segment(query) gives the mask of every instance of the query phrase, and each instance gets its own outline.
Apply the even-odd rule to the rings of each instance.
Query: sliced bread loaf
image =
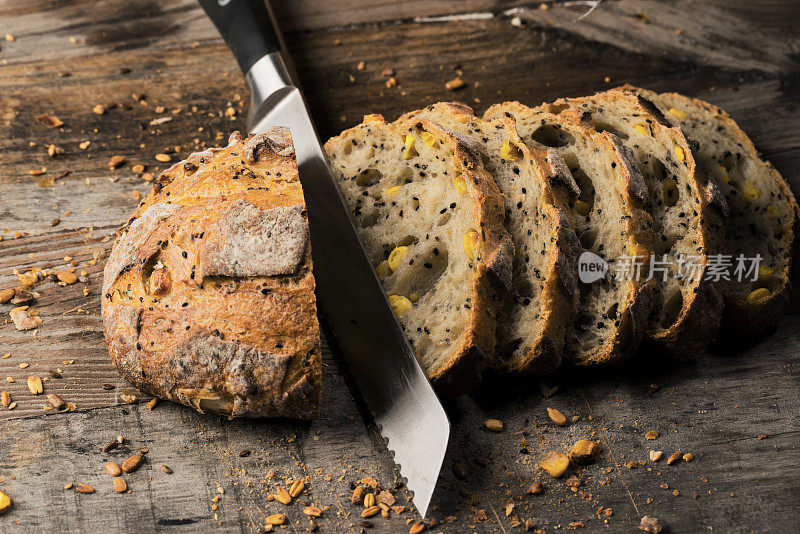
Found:
[[[577,318],[567,333],[566,356],[577,364],[590,365],[619,361],[633,352],[643,336],[653,301],[651,285],[634,276],[616,276],[620,257],[634,256],[645,262],[652,252],[651,218],[643,208],[648,199],[647,190],[631,155],[616,136],[607,132],[600,133],[559,115],[532,109],[514,101],[493,106],[486,112],[484,119],[489,120],[503,116],[514,117],[519,136],[529,145],[544,150],[552,147],[562,156],[580,189],[580,196],[564,206],[583,248],[604,261],[607,268],[596,281],[580,284]],[[587,260],[595,257],[581,255]]]
[[[725,203],[717,185],[697,169],[692,148],[679,128],[671,127],[657,108],[640,96],[623,89],[615,89],[588,97],[558,100],[551,104],[544,104],[538,109],[570,117],[596,130],[613,132],[631,150],[650,194],[650,201],[646,205],[653,222],[653,258],[651,272],[642,274],[657,281],[658,289],[654,311],[651,315],[648,336],[654,347],[662,352],[682,358],[697,356],[718,330],[722,309],[722,300],[706,274],[709,256],[720,253],[724,234]]]
[[[687,136],[698,144],[697,158],[700,166],[716,180],[728,204],[729,212],[723,250],[723,262],[732,259],[726,275],[716,284],[725,304],[722,326],[726,336],[753,337],[775,326],[789,299],[792,250],[798,217],[798,206],[790,189],[776,169],[762,158],[749,138],[726,112],[706,102],[673,93],[658,93],[628,86],[623,88],[652,101],[670,123],[681,127]],[[760,256],[760,265],[756,274],[736,272],[739,255],[745,259],[746,268],[753,266],[750,259]]]
[[[503,225],[503,204],[497,185],[481,164],[479,147],[470,140],[425,119],[415,118],[388,124],[378,115],[370,115],[361,123],[324,144],[328,158],[367,254],[375,267],[390,301],[424,370],[440,391],[453,394],[465,391],[475,383],[492,355],[497,314],[510,287],[513,244]]]
[[[473,110],[465,105],[443,102],[407,114],[403,118],[424,117],[460,134],[471,137],[480,145],[484,167],[494,178],[501,191],[505,205],[505,226],[514,241],[515,252],[511,294],[498,315],[496,354],[496,365],[510,372],[520,373],[552,371],[561,361],[566,331],[575,314],[577,291],[577,259],[580,244],[563,211],[556,207],[551,182],[553,175],[561,171],[565,179],[557,183],[572,183],[572,189],[578,189],[564,165],[551,165],[550,160],[561,160],[553,148],[548,152],[526,146],[517,134],[513,119],[504,116],[487,122],[475,116]]]

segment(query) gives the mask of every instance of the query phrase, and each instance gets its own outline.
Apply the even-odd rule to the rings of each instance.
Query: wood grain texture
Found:
[[[154,174],[165,166],[152,156],[163,151],[177,160],[206,145],[221,143],[231,130],[244,128],[246,90],[233,58],[194,1],[13,2],[0,0],[0,34],[13,33],[15,42],[0,41],[0,287],[16,286],[15,271],[64,269],[74,260],[90,281],[64,287],[47,281],[36,286],[36,308],[44,322],[37,331],[19,332],[6,322],[10,305],[0,305],[0,360],[0,384],[18,404],[13,411],[0,407],[0,488],[11,495],[17,507],[0,519],[3,532],[80,531],[260,531],[268,514],[284,510],[266,497],[274,476],[310,476],[309,501],[329,507],[319,525],[324,532],[359,532],[358,509],[347,503],[348,483],[370,473],[389,485],[398,474],[339,358],[326,352],[323,416],[314,423],[221,420],[162,402],[152,411],[142,404],[124,405],[119,394],[127,388],[108,361],[99,318],[99,290],[104,259],[91,260],[110,248],[115,231],[150,186],[130,169],[139,162]],[[773,335],[737,354],[709,353],[693,363],[654,362],[644,353],[623,368],[589,373],[566,369],[544,383],[489,377],[474,394],[448,404],[453,435],[431,514],[435,532],[514,532],[513,519],[530,519],[549,533],[581,521],[589,531],[631,532],[645,513],[660,516],[673,532],[785,532],[800,520],[797,483],[800,389],[800,302],[795,292],[787,316]],[[791,3],[608,1],[578,21],[589,8],[586,2],[551,3],[472,0],[458,3],[372,0],[327,3],[304,1],[275,3],[322,137],[330,136],[375,111],[391,118],[438,100],[459,99],[481,111],[495,102],[513,98],[532,105],[561,96],[577,96],[627,82],[659,90],[676,90],[708,100],[728,110],[798,193],[800,189],[798,22]],[[575,439],[594,436],[603,446],[598,464],[581,469],[577,493],[535,467],[546,450],[567,448]],[[150,448],[148,464],[127,479],[131,494],[116,495],[102,465],[144,445]],[[26,376],[46,376],[57,367],[63,377],[45,381],[45,389],[75,403],[78,411],[64,415],[43,409],[47,399],[27,391]],[[646,460],[651,447],[668,455],[679,449],[695,454],[692,463],[624,467],[630,460]],[[556,429],[546,416],[547,405],[581,420]],[[120,433],[130,442],[121,452],[102,454],[101,447]],[[376,531],[408,532],[406,521],[378,519]],[[61,489],[67,481],[95,485],[97,493],[85,496]],[[46,178],[71,171],[44,189],[28,171],[46,167]],[[288,509],[292,532],[308,525],[297,503]],[[65,126],[51,130],[34,119],[45,112],[62,118]],[[487,416],[502,419],[507,427],[498,435],[481,428]],[[544,495],[527,496],[524,489],[538,479],[547,483]],[[450,93],[443,84],[460,74],[468,86]],[[125,155],[128,163],[113,171],[106,164],[113,155]],[[212,506],[218,483],[224,490],[215,521]],[[398,87],[386,88],[385,68],[394,69]],[[556,383],[562,392],[546,400],[542,392]],[[46,155],[50,143],[64,150],[56,159]],[[649,429],[661,433],[655,442],[643,439]],[[109,108],[104,116],[91,112],[96,103]],[[467,468],[457,478],[452,467],[455,461]],[[596,516],[600,506],[613,509],[611,516]],[[159,469],[162,462],[175,470],[169,477]]]

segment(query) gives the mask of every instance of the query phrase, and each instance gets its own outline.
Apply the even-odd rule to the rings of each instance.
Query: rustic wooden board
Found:
[[[142,162],[152,174],[164,167],[152,157],[162,151],[178,159],[243,127],[246,92],[234,61],[207,19],[192,0],[125,2],[121,0],[0,2],[0,35],[11,32],[17,39],[0,45],[0,289],[15,285],[14,270],[62,269],[75,260],[90,282],[64,287],[48,282],[37,285],[36,308],[45,323],[35,332],[18,332],[8,323],[0,328],[0,378],[18,407],[0,410],[0,488],[14,497],[16,509],[0,519],[2,531],[259,531],[267,515],[286,509],[266,499],[276,480],[307,475],[311,483],[304,500],[329,507],[319,525],[324,532],[359,531],[358,509],[347,503],[348,482],[370,475],[391,486],[398,474],[340,360],[327,354],[323,417],[313,423],[236,421],[201,416],[179,405],[121,405],[120,393],[127,387],[108,362],[98,313],[103,253],[148,186],[130,167]],[[796,294],[777,333],[735,355],[707,354],[694,363],[654,362],[644,353],[623,368],[590,373],[568,369],[544,382],[490,376],[473,395],[448,402],[453,435],[431,515],[439,532],[510,532],[516,519],[529,519],[549,532],[570,526],[630,532],[646,512],[661,517],[674,531],[786,532],[799,521],[797,474],[800,394],[800,303]],[[561,96],[577,96],[625,82],[700,96],[728,110],[800,193],[798,22],[791,3],[606,1],[585,18],[591,2],[534,3],[484,0],[445,2],[352,0],[334,3],[302,1],[276,3],[321,135],[330,136],[372,111],[392,117],[438,100],[458,98],[481,111],[498,100],[516,99],[533,104]],[[604,445],[600,461],[578,473],[584,484],[575,493],[561,481],[549,481],[535,465],[546,450],[567,448],[574,440],[591,435]],[[116,495],[102,465],[144,445],[150,449],[148,464],[128,479],[131,494]],[[49,376],[50,369],[61,369],[44,387],[77,405],[77,412],[60,414],[44,409],[45,398],[32,396],[24,383],[28,375]],[[630,460],[645,460],[651,447],[669,454],[679,449],[695,454],[692,463],[625,468]],[[555,428],[545,415],[547,405],[581,419],[565,428]],[[295,532],[309,524],[296,503],[286,511]],[[94,485],[98,493],[84,496],[61,488],[69,481]],[[480,424],[487,417],[501,418],[507,426],[501,434],[489,434]],[[376,519],[375,526],[390,532],[407,532],[405,521]],[[65,126],[51,130],[34,119],[43,112],[59,116]],[[120,433],[129,441],[120,451],[104,454],[100,448]],[[47,188],[27,172],[46,167],[45,179],[70,171]],[[539,479],[548,484],[544,495],[527,496],[524,489]],[[449,93],[443,83],[461,74],[468,87]],[[399,86],[387,89],[384,68],[394,68]],[[129,161],[114,171],[105,164],[115,154]],[[46,155],[51,142],[64,150],[56,159]],[[561,392],[547,400],[542,393],[557,383]],[[105,116],[91,113],[97,103],[110,108]],[[648,429],[661,432],[654,442],[643,439]],[[462,478],[454,476],[453,462],[465,466]],[[613,515],[597,517],[599,506],[612,509]],[[160,464],[172,466],[174,475],[163,474]]]

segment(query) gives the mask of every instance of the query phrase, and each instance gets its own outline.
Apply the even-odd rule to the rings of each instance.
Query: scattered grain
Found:
[[[27,382],[28,388],[32,394],[37,395],[43,393],[43,385],[40,377],[36,375],[28,377]]]
[[[548,416],[556,425],[561,426],[565,426],[567,423],[567,419],[565,415],[560,411],[553,408],[547,407]]]
[[[657,534],[662,533],[663,527],[659,519],[652,516],[647,515],[642,517],[640,522],[639,529],[653,534]]]
[[[306,516],[313,517],[321,517],[322,513],[321,509],[315,506],[309,506],[304,508],[303,512]]]
[[[285,505],[289,505],[291,503],[292,499],[290,495],[286,489],[282,487],[278,487],[273,495],[274,499],[281,503]]]
[[[278,513],[271,515],[266,518],[266,523],[269,525],[283,525],[286,520],[286,515]]]
[[[369,518],[374,516],[378,514],[381,510],[379,506],[375,505],[365,509],[360,514],[362,518]]]
[[[539,462],[539,466],[554,478],[559,478],[565,474],[569,465],[569,459],[567,455],[559,451],[551,451]]]
[[[76,486],[75,484],[75,489],[78,493],[87,494],[91,494],[95,492],[95,488],[91,486],[84,484],[77,484]]]
[[[55,273],[59,281],[67,285],[70,285],[76,283],[79,277],[73,272],[69,270],[60,270]]]
[[[47,393],[47,399],[51,406],[57,410],[61,410],[66,407],[66,402],[59,395],[52,393]]]
[[[677,451],[671,455],[667,460],[667,465],[671,465],[681,460],[683,455],[682,451]]]
[[[457,77],[445,83],[445,88],[450,91],[455,91],[464,88],[466,84],[461,77]]]
[[[485,428],[491,431],[496,432],[502,432],[504,425],[502,421],[498,419],[486,419],[484,423]]]
[[[541,494],[544,490],[544,485],[540,482],[538,482],[533,484],[527,489],[526,493],[530,495],[532,495]]]
[[[131,473],[135,471],[142,465],[143,461],[143,454],[134,454],[128,458],[123,462],[121,466],[122,470],[126,473]]]
[[[0,515],[4,514],[10,510],[13,504],[11,499],[9,495],[2,491],[0,491]]]
[[[289,493],[290,497],[295,498],[299,496],[303,492],[305,488],[305,484],[303,480],[295,480],[291,486]]]
[[[121,166],[126,163],[126,157],[119,155],[114,155],[109,159],[108,165],[111,169],[115,169]]]
[[[587,464],[593,462],[596,458],[600,451],[600,446],[597,442],[581,439],[573,445],[569,453],[569,457],[570,461],[580,464]]]
[[[105,467],[110,476],[115,477],[119,477],[122,473],[122,469],[118,463],[114,462],[107,462]]]

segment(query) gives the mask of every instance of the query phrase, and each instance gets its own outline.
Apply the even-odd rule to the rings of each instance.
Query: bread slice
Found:
[[[511,293],[498,316],[495,365],[513,373],[550,372],[561,362],[566,330],[575,315],[577,299],[577,258],[580,244],[565,214],[555,204],[552,182],[571,183],[572,188],[564,193],[577,192],[577,187],[556,150],[545,151],[528,147],[518,136],[513,119],[504,116],[487,122],[475,116],[472,109],[462,104],[442,102],[408,114],[402,118],[424,117],[460,134],[471,137],[480,145],[484,167],[494,178],[501,191],[505,205],[505,226],[514,241],[515,253]],[[560,171],[565,175],[560,182],[552,177]],[[562,162],[550,165],[553,160]]]
[[[722,253],[733,258],[734,271],[737,257],[753,258],[760,254],[761,260],[756,281],[749,277],[739,282],[733,274],[730,280],[721,280],[716,284],[725,304],[722,325],[726,337],[746,338],[758,336],[776,324],[789,299],[792,250],[798,223],[798,207],[792,192],[777,170],[761,157],[749,138],[726,112],[706,102],[674,93],[659,94],[630,86],[622,88],[631,91],[653,102],[671,124],[681,127],[687,136],[698,143],[697,159],[700,166],[717,181],[730,210]]]
[[[324,145],[328,158],[367,254],[375,268],[392,305],[425,372],[439,390],[449,394],[463,393],[474,384],[492,356],[497,314],[510,287],[513,244],[503,225],[503,204],[497,185],[481,164],[479,148],[468,139],[425,119],[415,118],[388,124],[378,115],[370,115],[359,125],[330,140]]]
[[[562,156],[580,189],[580,196],[564,206],[584,250],[592,253],[603,259],[609,268],[600,279],[591,283],[581,283],[577,317],[567,335],[566,356],[579,365],[595,365],[622,360],[633,352],[644,335],[648,315],[653,304],[652,285],[638,278],[614,276],[617,259],[627,255],[648,258],[652,251],[652,221],[643,207],[648,200],[647,190],[630,153],[616,136],[607,132],[597,132],[559,115],[533,109],[516,102],[508,102],[490,107],[483,118],[489,120],[503,116],[514,117],[519,136],[529,145],[543,150],[554,148]]]
[[[232,416],[313,418],[319,411],[321,380],[321,353],[307,217],[289,128],[277,127],[243,140],[237,131],[230,136],[229,146],[195,153],[161,173],[151,192],[119,233],[103,272],[102,311],[104,331],[112,361],[126,379],[145,392],[194,407],[200,412],[209,411]]]
[[[631,150],[650,194],[650,202],[645,205],[653,220],[653,272],[644,274],[657,282],[658,288],[656,305],[650,319],[648,337],[655,349],[680,358],[695,357],[717,333],[722,311],[722,301],[706,271],[709,256],[721,253],[725,226],[725,203],[718,186],[697,168],[692,148],[679,128],[672,127],[655,107],[640,96],[623,89],[615,89],[588,97],[564,99],[540,106],[541,110],[564,115],[585,123],[596,130],[613,132]]]

